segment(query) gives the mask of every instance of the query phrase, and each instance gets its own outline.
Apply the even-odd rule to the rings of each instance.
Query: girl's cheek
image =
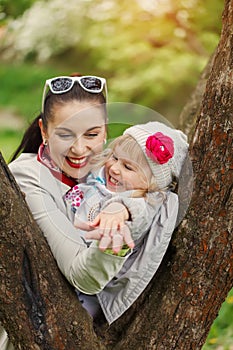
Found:
[[[112,160],[108,160],[105,164],[106,169],[112,168],[110,167],[112,166],[113,162]]]

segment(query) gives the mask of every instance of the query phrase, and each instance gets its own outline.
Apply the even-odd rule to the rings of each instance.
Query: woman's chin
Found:
[[[66,175],[75,179],[80,179],[78,180],[85,178],[88,174],[90,170],[89,167],[85,166],[87,167],[76,169],[67,169],[67,168],[63,170]]]

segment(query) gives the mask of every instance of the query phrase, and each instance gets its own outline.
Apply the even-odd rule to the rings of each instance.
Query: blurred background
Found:
[[[19,142],[25,129],[31,120],[40,113],[43,86],[46,79],[58,75],[67,75],[74,72],[97,75],[107,78],[108,84],[109,101],[138,104],[159,112],[175,126],[179,124],[179,115],[195,87],[201,73],[218,43],[221,31],[221,17],[224,6],[224,0],[120,0],[68,0],[40,0],[0,0],[0,149],[7,162]],[[203,349],[233,350],[233,333],[232,326],[233,296],[232,291],[223,306],[221,313],[211,330],[207,343]]]

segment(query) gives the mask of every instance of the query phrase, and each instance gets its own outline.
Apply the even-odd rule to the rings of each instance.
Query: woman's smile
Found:
[[[69,166],[73,168],[80,168],[85,167],[88,162],[89,157],[81,157],[77,158],[71,157],[66,156],[65,158]]]

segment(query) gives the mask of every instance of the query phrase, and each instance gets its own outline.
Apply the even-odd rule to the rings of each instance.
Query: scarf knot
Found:
[[[70,203],[71,207],[73,212],[77,212],[76,211],[79,206],[80,208],[81,202],[84,196],[82,191],[80,190],[78,185],[76,185],[72,188],[65,194],[64,199],[68,202]]]

